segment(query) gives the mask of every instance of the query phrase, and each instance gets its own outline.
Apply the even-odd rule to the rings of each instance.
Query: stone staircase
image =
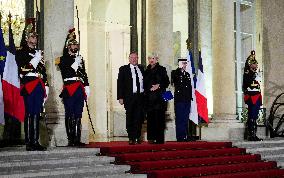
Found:
[[[278,166],[284,168],[284,138],[275,138],[273,139],[267,139],[263,141],[257,142],[250,142],[246,141],[238,142],[233,143],[234,146],[245,148],[247,149],[247,153],[260,154],[263,159],[270,161],[276,161]]]
[[[119,178],[136,177],[148,177],[145,175],[141,175],[125,174],[126,171],[130,170],[130,166],[124,165],[115,165],[110,163],[114,161],[113,157],[96,156],[100,149],[92,148],[79,148],[59,147],[51,148],[47,151],[42,152],[36,151],[31,151],[29,152],[25,151],[25,147],[11,147],[9,148],[0,148],[0,178],[29,177],[44,177],[65,178],[70,177],[74,178],[78,177],[111,177]]]

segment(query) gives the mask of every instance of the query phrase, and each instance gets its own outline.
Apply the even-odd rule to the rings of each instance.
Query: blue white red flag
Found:
[[[2,30],[0,26],[0,76],[1,74],[0,78],[1,82],[0,83],[0,124],[4,124],[5,119],[4,118],[4,103],[3,99],[2,82],[2,75],[4,70],[5,62],[7,54],[7,51],[5,46]]]
[[[18,72],[18,67],[15,58],[15,54],[16,50],[14,42],[13,35],[11,27],[9,27],[9,45],[3,74],[2,83],[4,103],[4,109],[5,115],[7,115],[12,118],[19,120],[21,122],[23,122],[25,117],[25,109],[23,97],[20,94],[20,82]]]
[[[191,78],[192,92],[192,97],[190,113],[189,119],[193,121],[194,123],[198,125],[198,117],[196,101],[195,90],[195,80],[196,82],[195,74],[195,70],[193,56],[191,52],[192,51],[189,51],[187,56],[187,60],[188,64],[186,69],[188,73],[189,73]]]
[[[207,100],[206,95],[205,82],[205,78],[203,68],[201,53],[201,50],[199,53],[199,66],[197,80],[196,88],[195,93],[197,105],[197,110],[199,118],[206,122],[207,123],[209,122],[208,115]]]

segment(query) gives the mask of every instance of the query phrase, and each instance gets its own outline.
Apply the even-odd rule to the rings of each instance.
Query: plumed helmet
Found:
[[[66,38],[66,42],[65,46],[74,45],[79,45],[78,40],[77,42],[76,37],[75,28],[71,28],[73,29],[69,29],[68,34]]]
[[[249,66],[253,64],[258,64],[257,60],[255,58],[255,51],[253,51],[255,50],[251,51],[251,53],[247,59],[247,62]]]
[[[36,31],[36,22],[35,18],[27,18],[26,21],[26,25],[23,31],[21,42],[21,46],[24,46],[29,37],[34,36],[38,36],[37,32]]]
[[[63,55],[68,54],[68,46],[73,45],[79,45],[79,43],[76,39],[76,37],[75,28],[72,28],[68,30],[68,34],[67,34],[65,42],[63,51]]]

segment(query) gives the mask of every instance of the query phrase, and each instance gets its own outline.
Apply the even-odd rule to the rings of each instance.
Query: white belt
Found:
[[[252,89],[248,87],[247,90],[248,91],[254,91],[261,92],[259,91],[261,90],[256,88]]]
[[[64,79],[65,83],[67,81],[79,81],[81,79],[78,77],[74,77],[70,78],[66,78]]]
[[[37,77],[42,76],[40,74],[36,73],[28,72],[30,73],[28,73],[24,76],[33,77]]]

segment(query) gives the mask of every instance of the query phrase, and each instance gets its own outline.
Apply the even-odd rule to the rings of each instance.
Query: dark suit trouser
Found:
[[[128,135],[129,140],[140,139],[141,135],[141,131],[142,125],[144,119],[143,118],[144,114],[143,113],[143,95],[141,94],[134,94],[132,97],[127,100],[125,104],[126,114],[126,127]]]
[[[147,112],[147,140],[156,140],[157,143],[163,143],[165,139],[164,138],[165,120],[165,109],[153,109]]]
[[[182,141],[188,139],[189,135],[188,134],[188,123],[190,111],[191,102],[190,101],[188,102],[175,102],[175,112],[176,118],[175,122],[176,126],[176,137],[177,141]]]

